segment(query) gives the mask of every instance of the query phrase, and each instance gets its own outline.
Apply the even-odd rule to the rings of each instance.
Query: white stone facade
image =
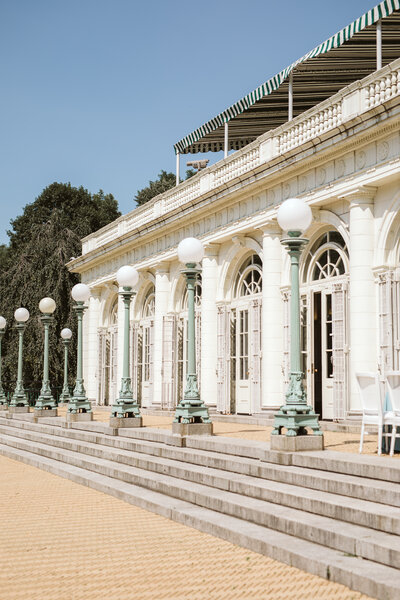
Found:
[[[90,400],[103,404],[112,402],[118,390],[122,367],[121,303],[117,302],[116,271],[124,264],[134,264],[141,274],[131,313],[133,387],[143,406],[172,410],[181,397],[186,365],[186,302],[184,282],[176,252],[179,240],[191,236],[200,238],[206,246],[196,310],[197,336],[197,360],[202,397],[208,406],[223,413],[257,414],[274,410],[283,403],[288,371],[289,332],[289,262],[275,214],[282,201],[291,196],[303,197],[313,209],[314,223],[304,235],[310,240],[302,256],[301,271],[303,365],[309,401],[324,418],[340,420],[360,413],[360,404],[353,374],[358,371],[385,371],[400,368],[400,281],[399,258],[400,203],[400,59],[344,89],[331,98],[186,181],[83,240],[82,256],[69,263],[70,269],[79,272],[94,294],[84,318],[85,349],[84,376]]]

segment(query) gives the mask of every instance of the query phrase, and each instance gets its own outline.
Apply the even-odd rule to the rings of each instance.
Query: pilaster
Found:
[[[99,350],[98,345],[98,328],[100,325],[100,304],[101,288],[92,288],[90,297],[88,303],[88,309],[84,315],[83,320],[83,370],[85,383],[88,399],[92,402],[98,404],[98,393],[99,385],[98,378],[100,375],[98,372],[98,354]],[[77,340],[72,339],[74,349],[76,347]]]
[[[362,186],[341,197],[349,202],[350,214],[349,225],[350,241],[350,273],[349,298],[350,360],[350,411],[360,411],[361,405],[355,374],[359,372],[367,371],[376,372],[378,363],[377,348],[377,319],[376,294],[373,270],[372,269],[374,253],[374,199],[376,192],[376,187]]]
[[[219,244],[209,244],[205,249],[205,254],[202,263],[202,287],[201,310],[201,374],[197,374],[201,376],[201,396],[204,402],[208,406],[216,406],[217,400],[217,375],[216,368],[218,356],[217,355],[217,308],[216,303],[218,280],[218,264]]]
[[[262,364],[262,394],[261,407],[270,409],[280,407],[284,402],[284,391],[282,387],[283,334],[283,306],[281,294],[282,253],[281,236],[282,231],[276,222],[270,221],[260,228],[263,233],[263,276],[262,299],[262,337],[261,344],[262,354],[261,358]]]
[[[157,268],[155,275],[155,303],[153,351],[153,394],[151,400],[151,404],[160,407],[162,395],[162,375],[163,353],[163,317],[168,313],[168,301],[171,290],[170,275],[170,267],[169,263],[164,263]]]

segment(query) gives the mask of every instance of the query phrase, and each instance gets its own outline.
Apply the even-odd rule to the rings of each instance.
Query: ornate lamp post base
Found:
[[[74,396],[70,400],[68,404],[66,416],[67,422],[90,421],[94,420],[92,410],[91,403],[86,396],[83,387],[83,382],[80,382],[77,379],[77,383],[74,390]],[[80,383],[82,387],[82,393],[79,393],[80,389]]]
[[[8,408],[8,403],[7,398],[3,390],[0,393],[0,410]]]
[[[133,398],[132,392],[123,397],[122,390],[121,389],[120,396],[112,406],[111,411],[110,422],[109,420],[110,427],[142,427],[143,421],[138,403]]]
[[[197,387],[197,380],[196,375],[190,374],[188,376],[184,399],[177,406],[175,412],[175,417],[172,426],[172,433],[183,435],[212,435],[213,431],[213,425],[209,416],[208,409],[200,397]]]
[[[57,416],[57,406],[55,401],[51,393],[50,389],[46,390],[42,388],[41,393],[37,400],[35,404],[34,411],[35,416],[39,417],[44,416]]]

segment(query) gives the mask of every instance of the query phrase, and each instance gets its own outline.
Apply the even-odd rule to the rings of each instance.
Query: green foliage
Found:
[[[176,186],[176,175],[170,172],[169,173],[163,170],[159,173],[157,180],[149,182],[149,185],[142,189],[137,191],[136,195],[134,198],[139,206],[144,204],[156,196]],[[192,169],[188,169],[186,172],[186,180],[196,174],[196,171]]]
[[[13,313],[16,308],[23,306],[29,310],[31,316],[26,328],[24,338],[24,388],[40,388],[43,370],[43,331],[38,306],[40,299],[46,296],[52,297],[57,305],[50,331],[50,381],[52,386],[61,386],[63,382],[63,348],[60,338],[61,328],[68,327],[74,332],[73,342],[70,347],[70,384],[74,380],[76,360],[76,318],[73,313],[70,292],[72,286],[79,281],[79,275],[69,272],[65,265],[71,258],[81,255],[81,238],[100,228],[120,216],[117,203],[111,194],[106,195],[100,190],[98,194],[91,194],[82,187],[76,189],[69,184],[52,183],[33,203],[27,205],[22,214],[11,222],[12,229],[9,233],[10,245],[6,252],[0,251],[0,313],[6,317],[8,323],[3,344],[3,384],[6,391],[12,391],[15,385],[18,348],[18,338],[13,326],[14,322]]]

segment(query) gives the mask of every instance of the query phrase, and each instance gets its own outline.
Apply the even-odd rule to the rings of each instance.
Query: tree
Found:
[[[176,175],[170,172],[169,173],[163,170],[159,173],[157,181],[149,181],[149,185],[142,189],[137,191],[136,195],[134,198],[139,206],[144,204],[156,196],[176,186]],[[197,173],[195,171],[189,168],[186,172],[186,179],[188,179]]]
[[[40,388],[42,376],[43,332],[38,305],[41,297],[50,296],[55,300],[57,305],[50,331],[50,378],[52,386],[61,386],[63,381],[63,350],[60,340],[60,332],[63,327],[71,327],[76,341],[76,318],[73,313],[70,292],[72,286],[79,281],[79,275],[69,272],[65,265],[71,258],[81,253],[81,238],[100,228],[120,216],[117,203],[111,194],[106,195],[101,190],[96,194],[90,194],[84,187],[74,188],[69,184],[53,183],[46,188],[34,202],[25,206],[23,213],[11,222],[12,230],[8,232],[11,242],[4,262],[0,250],[0,297],[2,301],[0,311],[7,319],[8,325],[4,338],[4,387],[11,392],[15,386],[18,345],[16,333],[12,326],[14,310],[20,306],[28,307],[31,317],[27,325],[24,340],[24,383],[26,388]],[[75,343],[71,347],[71,382],[75,371]]]

